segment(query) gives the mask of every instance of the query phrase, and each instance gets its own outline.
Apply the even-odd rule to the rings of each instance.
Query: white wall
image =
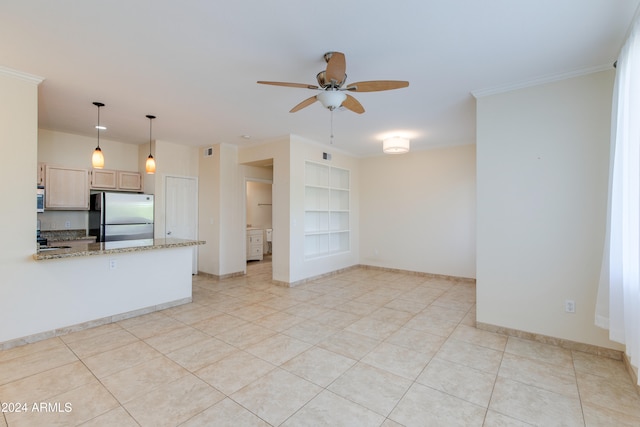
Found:
[[[16,273],[30,263],[29,258],[35,251],[36,247],[35,235],[36,213],[34,206],[37,171],[37,89],[38,81],[0,70],[0,153],[0,193],[3,199],[3,208],[0,212],[0,280],[0,317],[3,311],[1,306],[7,303],[4,297],[19,289],[21,281]],[[0,319],[0,328],[7,324]]]
[[[469,278],[475,278],[475,145],[466,145],[457,147],[433,149],[400,155],[389,155],[362,159],[360,163],[360,242],[360,264]]]
[[[198,268],[201,272],[220,276],[220,154],[220,145],[213,145],[213,155],[208,157],[204,157],[204,148],[199,149],[199,184],[198,188],[199,194],[199,239],[204,240],[208,243],[200,247],[199,252]]]
[[[244,254],[244,184],[238,163],[238,148],[229,144],[217,144],[212,146],[214,155],[204,158],[203,153],[204,148],[200,148],[199,161],[199,239],[207,241],[206,245],[200,248],[199,259],[199,271],[218,276],[222,276],[244,272],[246,258]]]
[[[271,228],[272,218],[272,183],[252,181],[247,181],[246,190],[246,220],[247,226],[264,229]]]
[[[97,144],[97,139],[78,135],[43,129],[38,130],[38,161],[53,164],[70,167],[92,169],[91,160],[92,154]],[[130,171],[140,171],[144,172],[144,168],[139,169],[138,155],[138,145],[122,143],[104,138],[105,134],[101,133],[100,146],[105,158],[104,169],[110,169]],[[145,151],[148,156],[148,144]]]
[[[290,238],[291,234],[290,223],[290,183],[291,179],[290,174],[290,138],[286,137],[267,143],[241,149],[238,153],[238,163],[242,165],[268,159],[273,159],[273,174],[272,201],[274,208],[272,214],[272,221],[274,233],[272,266],[273,270],[273,280],[290,283]],[[252,176],[251,168],[244,168],[239,179],[239,192],[244,198],[244,183],[246,178]],[[242,233],[244,233],[246,224],[242,224]],[[243,211],[237,213],[244,217]]]
[[[175,143],[161,140],[154,141],[154,157],[156,161],[156,173],[152,175],[145,175],[145,191],[149,182],[149,187],[154,189],[155,212],[154,225],[155,238],[165,238],[165,200],[164,196],[165,188],[165,180],[167,175],[182,177],[191,177],[197,179],[199,171],[198,156],[199,150],[195,147]],[[148,154],[148,146],[143,146],[140,146],[140,153],[147,153],[144,156],[136,157],[136,162],[138,160],[144,172],[144,163]]]
[[[611,105],[614,71],[607,71],[515,91],[479,98],[477,102],[478,213],[477,220],[477,320],[483,323],[606,347],[620,348],[608,340],[606,331],[594,327],[594,312],[605,229]],[[565,313],[564,303],[566,299],[576,300],[576,314]]]
[[[360,207],[359,196],[360,180],[359,159],[327,146],[292,134],[291,139],[290,180],[290,191],[291,203],[290,207],[291,219],[291,256],[290,260],[291,282],[295,282],[359,264],[359,228]],[[311,259],[305,259],[304,255],[305,251],[304,226],[305,216],[305,161],[324,163],[350,171],[350,198],[349,211],[351,233],[350,251],[343,253]],[[323,160],[323,151],[331,154],[331,161]]]
[[[245,238],[245,222],[243,212],[245,204],[244,185],[238,162],[238,149],[235,145],[221,144],[220,149],[221,162],[220,167],[220,242],[221,246],[220,257],[220,275],[226,275],[245,271],[246,265],[246,259],[244,250]]]

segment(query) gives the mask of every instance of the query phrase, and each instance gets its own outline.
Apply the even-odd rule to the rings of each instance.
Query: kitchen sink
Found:
[[[68,249],[72,247],[70,246],[54,246],[48,247],[50,246],[39,247],[39,252],[56,250],[63,249]]]

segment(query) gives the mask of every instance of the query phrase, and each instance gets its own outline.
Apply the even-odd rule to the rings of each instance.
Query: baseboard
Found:
[[[340,274],[353,270],[359,269],[376,270],[386,272],[392,272],[413,275],[426,278],[453,281],[460,283],[476,284],[476,278],[470,278],[437,274],[407,270],[375,266],[363,264],[357,264],[355,265],[332,271],[293,282],[276,281],[274,280],[271,282],[279,286],[290,287],[294,287],[314,281]]]
[[[206,273],[201,271],[198,271],[197,276],[201,276],[205,278],[216,280],[220,281],[221,280],[238,277],[245,275],[243,271],[221,275],[215,275],[210,273]]]
[[[503,335],[521,338],[546,344],[553,345],[570,350],[580,351],[586,353],[610,358],[615,360],[622,361],[624,352],[607,348],[573,341],[544,335],[503,327],[475,321],[477,329],[483,330]]]
[[[388,272],[391,272],[407,274],[433,279],[438,279],[472,284],[476,284],[476,279],[458,276],[454,276],[415,271],[411,270],[405,270],[401,269],[384,267],[368,265],[364,264],[360,264],[356,266],[364,269],[377,270]]]
[[[122,320],[143,315],[192,302],[192,298],[188,297],[172,301],[127,312],[101,318],[77,324],[64,327],[27,336],[7,341],[0,343],[0,351],[9,349],[55,337],[67,335],[67,334],[84,330],[111,323],[114,323]]]
[[[625,366],[632,380],[632,382],[635,387],[635,388],[639,395],[640,395],[640,384],[638,384],[638,368],[636,368],[632,365],[631,364],[629,359],[626,353],[623,353],[623,360],[625,364]]]
[[[355,265],[325,273],[293,282],[289,282],[273,281],[272,282],[281,286],[294,287],[311,282],[317,280],[333,276],[347,272],[358,268],[360,266]]]

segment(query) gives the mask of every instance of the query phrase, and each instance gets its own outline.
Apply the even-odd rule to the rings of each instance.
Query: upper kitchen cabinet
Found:
[[[115,190],[117,187],[117,171],[113,170],[93,169],[90,173],[90,185],[91,189],[110,189]]]
[[[54,210],[89,210],[89,186],[88,169],[83,169],[71,168],[52,165],[45,165],[46,184],[45,201],[45,209]]]
[[[96,169],[91,170],[91,179],[90,183],[91,189],[102,190],[136,191],[137,192],[142,191],[142,177],[140,173],[136,172]]]
[[[118,171],[118,189],[125,191],[142,191],[142,176],[140,173],[136,172]]]

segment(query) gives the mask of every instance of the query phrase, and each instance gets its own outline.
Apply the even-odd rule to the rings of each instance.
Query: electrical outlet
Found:
[[[117,260],[115,259],[110,259],[109,262],[109,269],[112,270],[118,269],[117,268]]]
[[[568,313],[575,313],[575,309],[576,309],[574,300],[565,300],[565,312]]]
[[[66,221],[65,224],[65,228],[70,228],[71,226],[71,225],[70,221]]]

